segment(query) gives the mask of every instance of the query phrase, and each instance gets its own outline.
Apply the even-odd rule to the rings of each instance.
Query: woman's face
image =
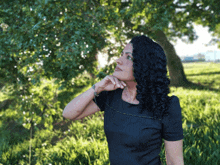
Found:
[[[115,70],[115,72],[113,73],[113,77],[114,76],[120,80],[123,81],[134,81],[135,79],[133,75],[133,55],[132,57],[133,48],[131,43],[128,43],[125,47],[122,53],[121,54],[120,58],[119,58],[116,60],[117,64],[116,68],[117,66],[123,71]]]

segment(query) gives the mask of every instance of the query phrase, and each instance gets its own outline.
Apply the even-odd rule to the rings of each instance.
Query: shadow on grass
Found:
[[[220,74],[220,72],[207,72],[209,73],[204,73],[196,74],[198,73],[192,74],[187,74],[187,77],[192,76],[205,76],[216,75]]]
[[[184,81],[186,82],[182,82],[181,84],[170,84],[169,87],[174,87],[178,88],[176,87],[181,87],[185,89],[190,89],[197,90],[195,89],[202,91],[210,91],[219,93],[220,91],[220,89],[212,88],[211,85],[213,85],[215,81],[210,82],[208,86],[203,85],[199,83],[195,83],[188,81]]]

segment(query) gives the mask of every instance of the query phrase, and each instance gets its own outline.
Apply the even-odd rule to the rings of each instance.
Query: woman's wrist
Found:
[[[95,86],[95,91],[97,94],[98,96],[100,92],[101,93],[103,90],[103,89],[99,87],[98,83],[94,84]]]

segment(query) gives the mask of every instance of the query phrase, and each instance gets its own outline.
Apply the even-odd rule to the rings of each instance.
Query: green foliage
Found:
[[[217,24],[215,29],[213,33],[212,34],[213,37],[216,37],[212,39],[209,43],[211,45],[213,45],[217,43],[218,44],[218,48],[220,48],[220,23],[218,24]]]
[[[117,15],[112,14],[113,8],[106,9],[92,2],[88,5],[86,2],[78,1],[70,4],[66,1],[56,1],[52,0],[38,1],[2,1],[0,4],[2,18],[0,23],[5,28],[0,34],[0,74],[5,83],[5,90],[9,86],[13,89],[9,96],[17,104],[12,108],[16,109],[17,115],[17,122],[21,125],[28,129],[33,128],[39,130],[38,125],[42,124],[50,130],[54,129],[52,123],[62,118],[61,102],[65,99],[59,99],[53,89],[57,89],[61,90],[72,85],[72,83],[79,87],[87,86],[89,82],[89,78],[81,78],[84,71],[94,74],[98,73],[96,68],[98,64],[95,56],[98,51],[109,44],[105,39],[109,36],[105,30],[111,29],[111,20],[117,20]],[[55,78],[58,85],[62,82],[61,86],[57,87],[50,84],[44,87],[40,87],[44,78],[50,79]],[[36,64],[42,61],[42,65]],[[106,28],[107,24],[110,27]]]
[[[109,44],[105,41],[108,36],[106,32],[106,25],[110,23],[109,19],[116,19],[116,15],[108,13],[112,10],[110,7],[108,11],[101,6],[97,6],[93,3],[87,4],[80,1],[76,1],[70,5],[68,1],[56,1],[50,0],[46,1],[37,1],[34,3],[30,1],[25,2],[23,1],[5,2],[1,4],[1,8],[8,8],[2,11],[4,16],[2,22],[8,25],[7,30],[2,33],[1,42],[7,45],[1,45],[1,54],[9,59],[13,55],[12,61],[14,61],[14,65],[19,64],[15,70],[21,70],[24,66],[28,71],[36,62],[43,61],[41,76],[46,76],[48,79],[52,77],[69,82],[72,77],[76,77],[85,70],[92,73],[93,71],[92,67],[97,67],[97,63],[92,63],[97,60],[94,58],[98,51]],[[35,84],[34,80],[39,80],[37,77],[37,66],[31,75],[29,74],[25,75],[33,79],[32,83]],[[6,61],[3,58],[2,64],[5,64],[3,68],[8,69]],[[79,69],[80,65],[84,67],[83,69]],[[10,45],[14,49],[8,49]],[[28,83],[23,80],[22,84]],[[90,63],[94,65],[86,65]]]

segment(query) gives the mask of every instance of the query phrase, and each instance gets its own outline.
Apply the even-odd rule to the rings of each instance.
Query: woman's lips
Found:
[[[115,68],[115,71],[123,71],[117,68]]]

